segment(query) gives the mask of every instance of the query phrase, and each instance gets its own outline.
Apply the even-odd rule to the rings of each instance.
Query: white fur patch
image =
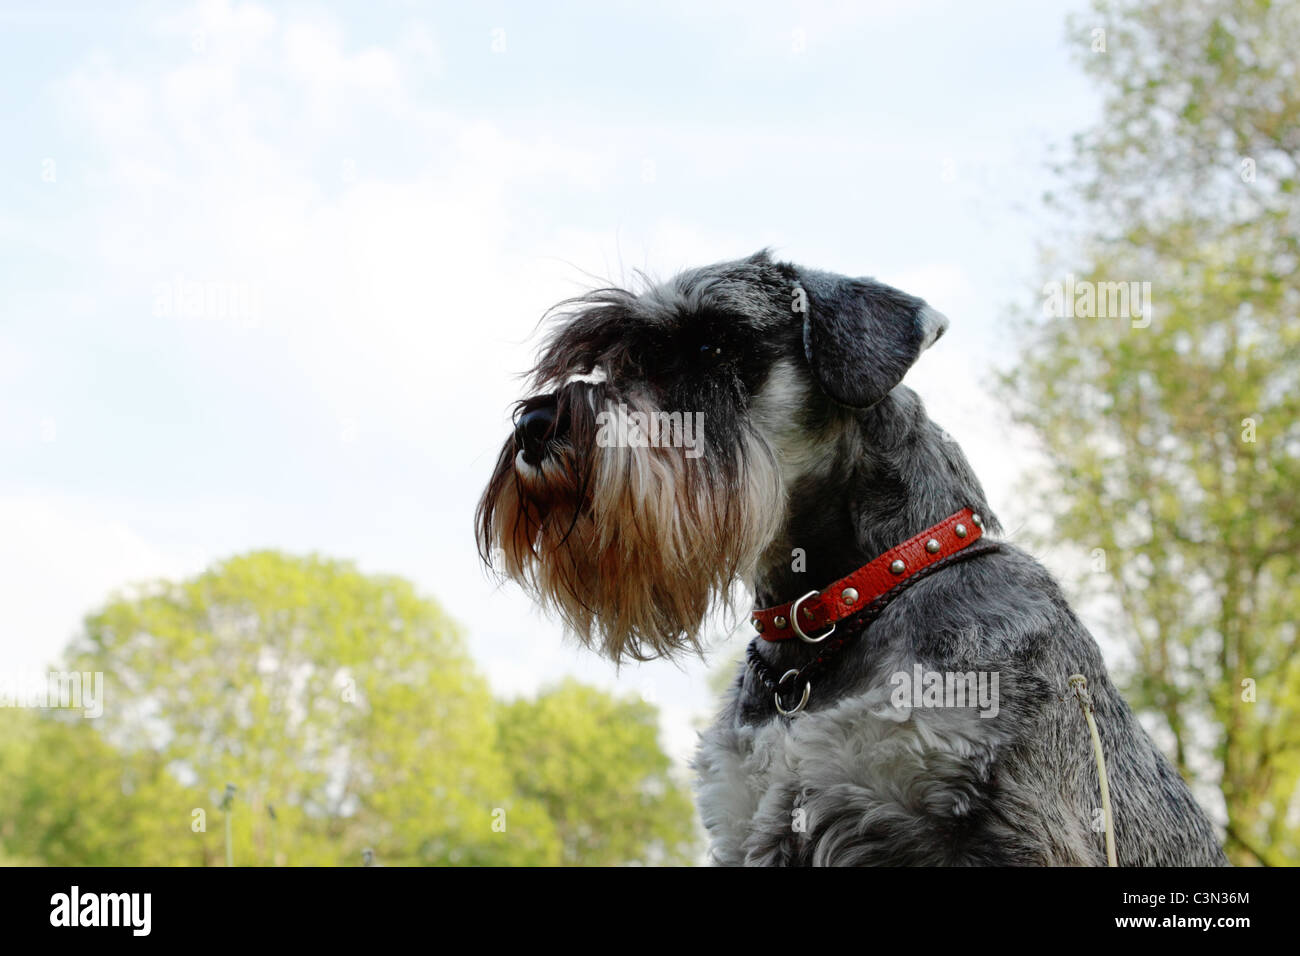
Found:
[[[921,325],[923,336],[921,351],[925,351],[939,339],[949,327],[950,321],[945,315],[927,305],[919,312],[918,321]]]
[[[776,454],[783,485],[788,492],[803,477],[829,468],[838,459],[836,445],[823,433],[809,433],[799,425],[795,415],[807,405],[810,385],[804,373],[789,360],[780,360],[773,365],[762,389],[754,395],[750,405],[751,420]]]
[[[594,366],[590,372],[586,373],[575,373],[569,376],[565,384],[570,384],[574,382],[581,382],[591,384],[599,384],[608,381],[608,375],[603,366]]]

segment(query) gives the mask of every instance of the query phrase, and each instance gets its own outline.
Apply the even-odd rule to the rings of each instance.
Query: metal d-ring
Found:
[[[781,687],[791,675],[798,676],[800,670],[792,669],[786,672],[777,683],[774,695],[776,709],[783,716],[791,716],[800,712],[804,709],[810,697],[811,687],[811,681],[806,682],[801,700],[796,706],[789,710],[783,709],[781,701]]]
[[[806,643],[815,644],[822,642],[835,631],[836,625],[832,623],[829,630],[817,637],[811,637],[805,633],[799,625],[798,614],[800,604],[807,599],[818,595],[819,591],[813,590],[796,600],[792,606],[790,614],[790,622],[797,636]]]

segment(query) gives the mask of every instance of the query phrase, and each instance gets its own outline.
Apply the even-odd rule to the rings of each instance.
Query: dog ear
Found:
[[[836,402],[854,408],[867,408],[882,400],[898,384],[923,351],[935,342],[947,329],[949,320],[920,299],[866,277],[857,279],[811,270],[800,270],[799,283],[806,295],[803,335],[805,354],[822,389]]]

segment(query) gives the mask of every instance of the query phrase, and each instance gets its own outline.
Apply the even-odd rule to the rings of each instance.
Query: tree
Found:
[[[0,742],[0,859],[7,855],[19,862],[60,866],[173,865],[178,862],[176,848],[188,831],[189,809],[197,805],[199,794],[185,788],[163,769],[157,755],[147,751],[127,756],[111,746],[80,716],[23,710],[3,712],[4,732]]]
[[[86,619],[84,634],[70,647],[68,670],[103,674],[103,716],[90,720],[73,711],[0,710],[0,860],[68,865],[219,865],[225,862],[227,813],[235,865],[360,864],[367,849],[384,865],[554,865],[564,862],[677,862],[689,857],[693,832],[690,804],[668,776],[668,759],[656,745],[657,714],[645,704],[624,704],[575,683],[532,704],[497,705],[466,653],[458,631],[437,605],[397,577],[363,575],[347,562],[260,552],[229,559],[188,581],[161,581],[116,597]]]
[[[1051,537],[1098,554],[1107,572],[1096,577],[1121,611],[1120,629],[1135,652],[1137,670],[1126,683],[1134,704],[1162,718],[1179,771],[1220,785],[1227,811],[1227,849],[1236,862],[1300,863],[1300,832],[1290,811],[1300,778],[1300,674],[1297,652],[1300,454],[1300,229],[1300,85],[1294,57],[1300,46],[1300,7],[1257,0],[1216,0],[1205,5],[1161,0],[1148,4],[1097,2],[1092,15],[1071,24],[1087,69],[1105,93],[1102,122],[1076,140],[1066,176],[1064,207],[1088,228],[1073,256],[1073,287],[1103,292],[1102,282],[1150,282],[1150,313],[1091,317],[1070,307],[1030,324],[1001,387],[1015,418],[1037,437],[1052,466],[1037,484],[1041,510],[1052,516]],[[1104,27],[1104,52],[1086,39]]]
[[[692,862],[698,849],[693,807],[688,792],[673,779],[669,760],[659,747],[656,709],[640,700],[621,700],[570,680],[532,699],[519,699],[502,706],[499,718],[500,743],[519,792],[542,804],[556,827],[561,844],[561,859],[565,865],[613,865],[637,862],[655,864],[683,864]]]
[[[364,576],[347,563],[261,552],[232,559],[187,582],[160,582],[133,598],[119,597],[87,620],[85,636],[73,648],[74,670],[104,672],[106,704],[97,731],[131,760],[149,754],[201,794],[208,826],[194,834],[191,807],[158,808],[170,827],[174,858],[214,862],[224,857],[220,805],[228,782],[236,786],[231,809],[236,863],[265,864],[272,862],[299,864],[354,864],[368,846],[387,865],[546,862],[557,855],[552,825],[540,807],[517,797],[495,744],[492,702],[486,683],[476,674],[456,630],[440,609],[398,578]],[[510,837],[492,829],[496,808],[510,811]],[[188,851],[175,848],[186,839],[198,844]]]

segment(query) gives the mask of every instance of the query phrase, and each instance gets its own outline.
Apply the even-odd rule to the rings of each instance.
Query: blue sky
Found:
[[[908,379],[982,472],[995,508],[1013,530],[1027,520],[1012,488],[1032,457],[982,385],[1005,358],[1009,309],[1035,304],[1036,245],[1054,238],[1039,209],[1048,151],[1097,118],[1098,101],[1072,57],[1089,49],[1087,30],[1066,34],[1068,4],[951,2],[675,4],[0,4],[0,97],[6,139],[0,169],[0,670],[35,669],[55,656],[90,608],[128,581],[193,574],[220,557],[259,547],[326,553],[411,578],[462,622],[475,656],[499,693],[526,692],[566,674],[654,699],[664,710],[666,742],[678,758],[690,751],[692,723],[711,709],[705,664],[614,667],[574,648],[513,589],[497,590],[476,565],[471,511],[495,457],[543,309],[597,277],[619,280],[638,267],[656,275],[773,246],[780,256],[818,268],[879,277],[927,299],[952,319],[952,329]],[[743,642],[734,636],[717,653],[735,655]]]

